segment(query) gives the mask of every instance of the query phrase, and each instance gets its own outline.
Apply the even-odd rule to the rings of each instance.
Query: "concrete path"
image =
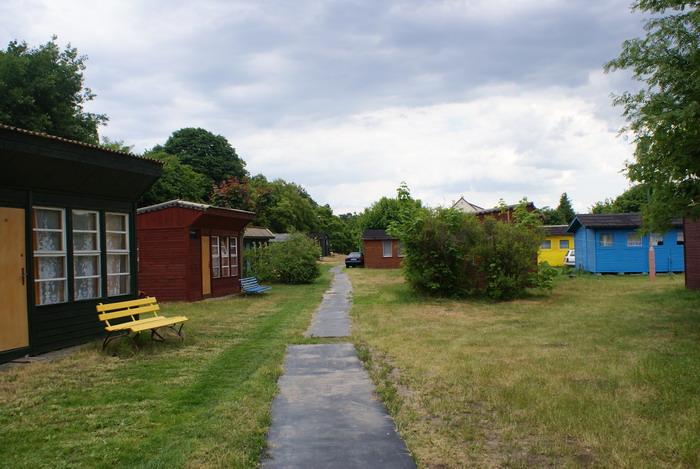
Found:
[[[272,423],[268,436],[268,454],[261,466],[268,469],[289,468],[309,469],[320,468],[362,468],[415,469],[415,465],[403,441],[395,430],[394,422],[373,393],[374,387],[360,361],[352,344],[289,345],[285,359],[284,372],[278,383],[280,390],[272,405]],[[306,335],[318,337],[344,337],[350,334],[349,318],[351,282],[340,266],[332,269],[334,277],[330,290],[326,292]]]
[[[330,270],[334,275],[330,289],[324,293],[323,299],[319,307],[315,313],[311,325],[305,334],[308,337],[345,337],[350,335],[350,322],[348,314],[351,306],[351,296],[352,286],[346,273],[342,271],[343,267],[339,266]]]
[[[404,443],[396,432],[394,423],[382,405],[373,394],[373,385],[357,356],[353,344],[291,345],[287,351],[284,374],[279,380],[280,392],[272,404],[272,424],[268,437],[268,458],[262,462],[262,468],[412,468],[416,467]]]

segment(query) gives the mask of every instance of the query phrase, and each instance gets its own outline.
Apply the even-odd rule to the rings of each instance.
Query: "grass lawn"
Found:
[[[117,347],[121,357],[114,357],[101,353],[99,344],[91,344],[81,351],[54,362],[33,364],[0,371],[0,467],[25,467],[255,467],[263,450],[270,419],[269,407],[276,391],[286,345],[299,339],[329,284],[330,276],[325,265],[322,277],[313,285],[293,286],[275,285],[267,296],[246,298],[239,297],[193,303],[164,304],[164,315],[184,314],[190,318],[184,329],[187,335],[185,343],[149,344],[133,357],[127,343]]]
[[[359,269],[349,271],[354,287],[353,336],[400,431],[421,467],[582,467],[700,467],[700,294],[684,290],[682,276],[660,276],[654,284],[642,277],[592,276],[558,279],[552,295],[499,304],[482,301],[431,300],[412,295],[399,271]]]

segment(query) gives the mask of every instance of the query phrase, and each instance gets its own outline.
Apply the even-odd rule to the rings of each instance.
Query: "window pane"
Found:
[[[34,231],[34,251],[64,251],[63,242],[63,232],[50,232]]]
[[[62,280],[53,281],[39,282],[35,283],[35,294],[37,305],[43,305],[66,302],[66,281]]]
[[[221,247],[221,257],[228,257],[229,250],[228,249],[228,240],[227,238],[223,238],[222,240]]]
[[[642,240],[640,235],[636,233],[632,233],[627,235],[627,246],[630,247],[641,247],[642,245]]]
[[[238,252],[237,247],[237,238],[233,237],[231,237],[230,240],[230,252],[231,256],[237,256]]]
[[[90,278],[88,279],[76,279],[74,283],[74,290],[75,300],[82,300],[94,298],[98,298],[100,296],[99,287],[99,278]]]
[[[112,276],[108,276],[107,281],[108,296],[115,296],[128,294],[130,290],[130,275],[114,275]]]
[[[74,256],[74,275],[77,277],[83,277],[87,276],[100,275],[99,262],[99,258],[98,254],[93,256]]]
[[[57,210],[34,208],[34,228],[45,229],[52,229],[63,230],[63,219],[61,210]]]
[[[541,249],[551,249],[551,240],[544,240],[541,245]]]
[[[106,214],[106,229],[109,231],[126,231],[126,222],[127,214]]]
[[[72,218],[73,230],[80,230],[97,231],[97,213],[93,212],[87,212],[73,211]]]
[[[230,277],[230,269],[227,265],[226,267],[222,267],[221,272],[222,270],[221,276],[224,277]]]
[[[129,256],[126,254],[108,254],[107,259],[107,274],[122,273],[129,273],[129,261],[128,263]]]
[[[77,233],[73,232],[73,247],[74,251],[98,251],[98,239],[96,233]]]
[[[112,233],[107,233],[107,250],[127,250],[127,238],[126,234]]]
[[[568,249],[569,247],[569,240],[560,240],[559,244],[559,248],[562,249]]]
[[[65,257],[63,256],[53,256],[49,257],[34,257],[34,274],[36,279],[45,279],[66,278],[64,265]]]
[[[382,242],[383,250],[383,257],[392,257],[392,244],[391,240],[386,240]]]

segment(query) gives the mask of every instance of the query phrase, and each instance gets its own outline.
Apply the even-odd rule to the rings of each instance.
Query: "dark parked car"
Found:
[[[346,268],[359,266],[362,267],[364,266],[364,257],[362,253],[358,252],[351,252],[345,259]]]

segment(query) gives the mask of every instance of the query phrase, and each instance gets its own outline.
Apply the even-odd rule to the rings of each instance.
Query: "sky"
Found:
[[[250,173],[300,183],[319,204],[329,204],[336,213],[358,212],[383,196],[393,196],[402,180],[427,206],[449,206],[461,196],[478,206],[493,207],[501,199],[513,204],[525,196],[539,207],[557,205],[561,193],[567,192],[578,212],[585,212],[597,201],[620,194],[630,185],[622,172],[635,147],[619,130],[624,124],[620,108],[613,107],[611,96],[639,86],[624,72],[605,74],[601,67],[619,54],[622,41],[642,35],[642,16],[629,10],[631,0],[405,0],[289,1],[169,0],[131,1],[3,0],[0,4],[0,47],[15,39],[39,46],[56,34],[60,45],[70,44],[88,56],[85,83],[97,96],[85,109],[110,117],[100,134],[130,144],[137,153],[165,141],[172,132],[183,127],[201,127],[226,137],[246,163]]]

